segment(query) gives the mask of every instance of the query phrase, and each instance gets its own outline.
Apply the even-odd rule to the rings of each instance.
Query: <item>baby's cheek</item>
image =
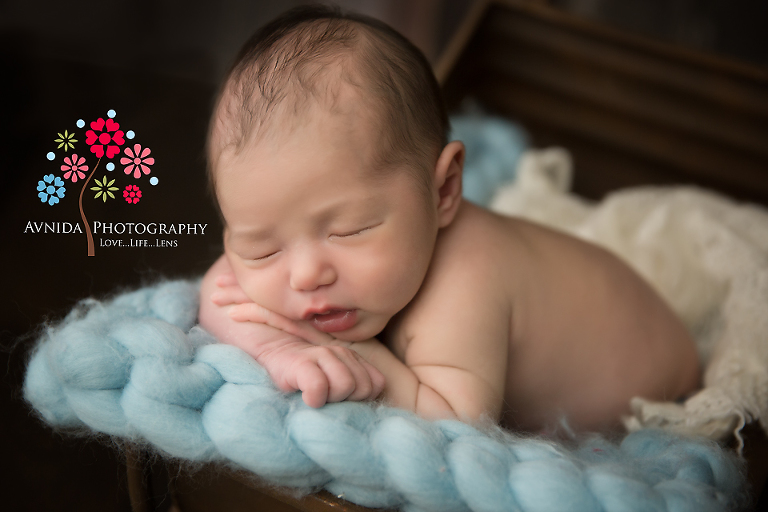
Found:
[[[272,295],[269,291],[271,287],[268,277],[264,275],[263,271],[259,270],[249,269],[243,265],[239,265],[234,268],[236,277],[241,288],[250,300],[269,309],[272,309],[265,299],[267,299]]]
[[[261,277],[250,279],[246,293],[254,302],[272,311],[285,315],[286,313],[286,286],[281,286],[273,280],[265,278]]]
[[[419,266],[414,267],[410,262],[380,256],[376,258],[371,258],[368,262],[367,268],[360,272],[359,282],[366,284],[364,292],[369,297],[375,297],[381,311],[394,315],[411,301],[420,287],[424,276]]]

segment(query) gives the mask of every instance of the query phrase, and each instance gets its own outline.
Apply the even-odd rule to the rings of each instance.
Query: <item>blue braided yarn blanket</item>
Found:
[[[457,421],[428,422],[402,410],[374,404],[345,402],[312,409],[304,405],[299,394],[284,394],[275,388],[265,371],[237,347],[220,344],[196,324],[199,281],[169,281],[123,294],[107,301],[85,300],[58,325],[49,328],[39,340],[28,366],[24,388],[25,397],[45,421],[55,428],[88,430],[150,445],[161,454],[197,462],[220,462],[249,470],[272,483],[309,490],[322,488],[364,506],[436,511],[685,511],[698,512],[740,508],[745,500],[743,464],[713,442],[681,437],[653,429],[634,432],[617,445],[597,436],[573,447],[495,430],[481,430]]]

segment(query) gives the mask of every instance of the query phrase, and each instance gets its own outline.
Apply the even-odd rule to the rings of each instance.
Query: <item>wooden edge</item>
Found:
[[[495,0],[497,4],[504,5],[536,15],[540,18],[559,23],[560,25],[584,32],[590,32],[593,37],[605,39],[612,44],[626,45],[634,49],[667,56],[695,65],[715,68],[721,72],[740,75],[749,79],[768,82],[768,69],[736,58],[666,40],[658,40],[649,35],[611,25],[604,21],[584,18],[543,3],[523,0]]]
[[[747,424],[741,432],[744,439],[744,446],[743,457],[747,464],[747,480],[753,502],[751,506],[755,507],[762,494],[768,492],[768,433],[762,427],[759,422],[755,421]],[[737,445],[735,438],[731,443],[730,448],[735,450]]]
[[[126,442],[122,444],[122,448],[125,455],[126,462],[125,463],[129,498],[132,512],[149,512],[148,489],[144,478],[145,460],[139,447],[131,443]]]
[[[164,470],[170,475],[169,490],[173,494],[172,503],[177,506],[176,510],[197,512],[210,510],[213,503],[220,503],[220,509],[236,512],[263,510],[273,510],[300,512],[395,512],[389,509],[371,509],[345,500],[343,496],[336,496],[324,490],[318,490],[307,495],[296,489],[271,484],[245,469],[238,469],[222,463],[208,463],[201,467],[187,469],[182,461],[165,461]]]
[[[439,83],[443,85],[459,60],[464,50],[492,6],[505,7],[534,16],[543,21],[550,22],[558,26],[583,33],[588,33],[590,38],[604,40],[611,44],[629,47],[637,51],[647,52],[655,55],[662,54],[670,58],[696,66],[702,66],[720,72],[762,82],[768,82],[768,69],[757,65],[700,49],[684,46],[678,43],[654,40],[650,36],[621,29],[597,20],[585,19],[551,6],[547,2],[527,0],[478,0],[470,9],[465,20],[451,39],[434,68]]]
[[[448,75],[455,66],[470,39],[475,33],[478,25],[484,17],[488,8],[492,0],[475,0],[469,9],[464,20],[450,40],[444,51],[443,51],[434,67],[434,72],[439,84],[443,85],[447,79]]]
[[[386,512],[391,509],[372,509],[347,501],[324,490],[299,497],[289,488],[284,488],[277,486],[271,486],[256,479],[249,473],[245,471],[228,470],[229,474],[233,479],[246,486],[268,495],[303,512],[325,512],[332,511],[355,512]]]

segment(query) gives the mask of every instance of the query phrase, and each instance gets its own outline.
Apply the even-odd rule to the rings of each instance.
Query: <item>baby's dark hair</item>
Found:
[[[293,8],[258,30],[242,47],[221,88],[211,121],[207,144],[209,182],[215,195],[214,169],[224,149],[233,149],[237,154],[248,143],[263,135],[263,129],[278,110],[298,114],[312,101],[335,100],[339,84],[346,82],[361,91],[363,98],[371,100],[381,143],[376,160],[377,168],[404,164],[422,181],[426,179],[447,140],[449,125],[439,86],[426,58],[412,43],[383,22],[363,15],[342,12],[336,7],[314,5]],[[328,76],[329,69],[340,70],[340,74]]]

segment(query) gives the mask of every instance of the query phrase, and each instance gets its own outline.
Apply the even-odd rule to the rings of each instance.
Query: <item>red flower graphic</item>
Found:
[[[139,202],[140,198],[142,197],[142,193],[137,185],[128,185],[123,192],[123,196],[127,202],[131,204],[135,204]]]
[[[135,144],[132,151],[130,147],[126,148],[124,152],[131,158],[122,157],[120,163],[124,165],[129,164],[124,170],[125,174],[129,175],[133,172],[133,177],[137,179],[141,177],[142,173],[146,175],[150,173],[149,165],[153,165],[155,161],[153,157],[147,158],[151,151],[149,148],[144,148],[143,151],[141,145]]]
[[[125,142],[123,130],[119,130],[119,124],[115,122],[110,118],[105,122],[103,118],[90,122],[91,130],[86,131],[86,143],[91,146],[91,152],[95,154],[98,158],[102,158],[105,154],[110,159],[120,152],[120,148],[117,146],[122,146]]]
[[[65,164],[61,166],[61,170],[66,171],[63,178],[70,179],[74,183],[78,181],[78,179],[84,179],[85,177],[84,171],[88,171],[88,166],[83,164],[85,163],[85,157],[80,157],[78,161],[78,154],[73,154],[70,161],[70,157],[64,157]]]

